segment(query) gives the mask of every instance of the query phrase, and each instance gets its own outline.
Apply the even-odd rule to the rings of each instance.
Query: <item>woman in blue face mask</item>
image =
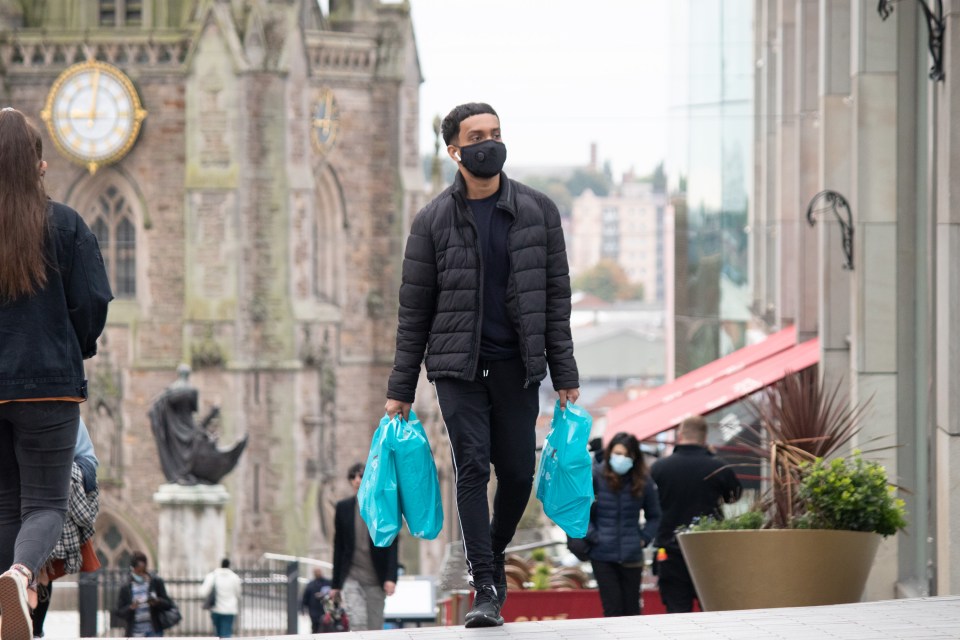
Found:
[[[637,439],[633,435],[622,432],[615,435],[606,446],[602,460],[594,465],[594,481],[596,496],[588,537],[593,544],[589,555],[598,587],[604,614],[608,617],[641,614],[640,589],[644,561],[643,550],[655,536],[660,521],[660,508],[656,486],[651,478]],[[644,519],[641,525],[641,511]]]

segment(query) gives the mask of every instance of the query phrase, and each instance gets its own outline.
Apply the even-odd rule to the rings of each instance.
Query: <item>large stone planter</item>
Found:
[[[684,533],[678,539],[704,610],[709,611],[822,605],[859,602],[881,539],[880,534],[860,532],[824,530],[737,530]]]

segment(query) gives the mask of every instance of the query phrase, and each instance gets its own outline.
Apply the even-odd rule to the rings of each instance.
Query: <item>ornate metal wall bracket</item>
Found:
[[[931,0],[934,4],[935,10],[929,6],[927,0],[916,0],[925,14],[928,31],[928,45],[932,60],[932,64],[929,74],[930,79],[934,81],[943,81],[945,77],[942,62],[944,33],[946,24],[943,14],[943,5],[942,0]],[[878,7],[878,12],[882,20],[886,20],[893,12],[895,3],[900,0],[879,0]]]
[[[852,224],[852,214],[847,201],[840,193],[830,190],[824,190],[815,195],[808,205],[806,217],[810,226],[815,226],[815,214],[832,211],[841,227],[842,235],[842,245],[845,258],[844,269],[853,271],[853,240],[854,230]],[[824,200],[824,207],[815,208],[820,200]],[[845,210],[845,215],[841,215],[840,209]]]

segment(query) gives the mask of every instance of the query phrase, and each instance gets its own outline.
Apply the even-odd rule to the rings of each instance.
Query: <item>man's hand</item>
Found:
[[[396,586],[396,583],[392,581],[386,581],[383,586],[385,592],[388,597],[394,594]]]
[[[331,600],[331,601],[335,601],[339,599],[340,595],[340,590],[338,589],[331,589],[329,592],[329,596]]]
[[[558,391],[561,410],[565,410],[567,402],[575,403],[579,397],[579,388],[574,388],[572,389],[563,389]]]
[[[385,406],[385,411],[388,416],[392,418],[399,414],[403,417],[404,420],[408,420],[412,404],[411,403],[403,402],[398,400],[388,399]]]

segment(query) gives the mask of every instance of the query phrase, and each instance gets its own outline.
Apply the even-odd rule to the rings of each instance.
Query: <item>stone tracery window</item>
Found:
[[[141,26],[143,22],[143,0],[100,0],[99,5],[99,25],[103,27],[124,26]]]
[[[88,213],[87,220],[92,221],[90,226],[99,243],[114,294],[118,298],[133,298],[136,294],[136,229],[133,212],[127,199],[116,187],[111,185],[104,190],[95,200]]]
[[[146,550],[147,546],[130,528],[125,521],[117,517],[108,510],[102,509],[98,517],[94,545],[96,554],[103,568],[109,570],[125,569],[129,567],[133,551],[138,550]]]
[[[316,189],[316,215],[312,234],[315,239],[314,249],[312,253],[314,278],[314,295],[319,301],[336,305],[342,304],[345,299],[344,287],[345,269],[345,212],[337,176],[331,167],[327,166],[319,172]]]

